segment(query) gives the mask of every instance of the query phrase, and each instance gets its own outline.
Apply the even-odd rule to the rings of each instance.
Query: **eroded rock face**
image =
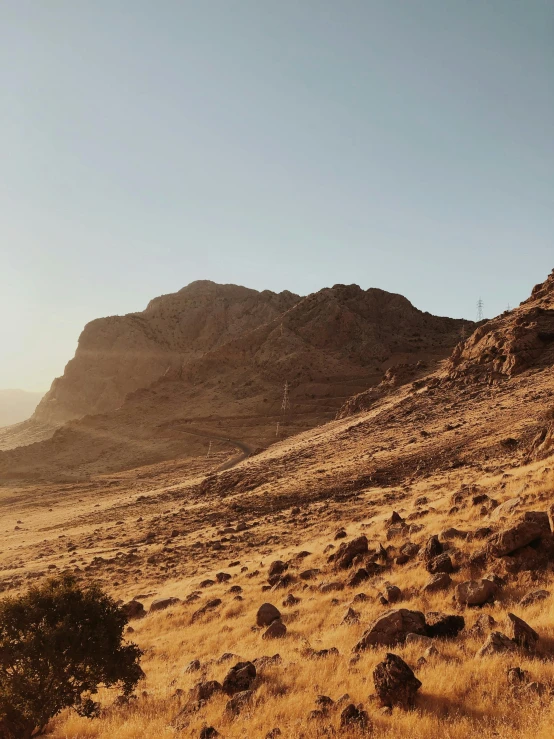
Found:
[[[394,609],[388,611],[377,618],[366,631],[353,650],[359,652],[377,645],[390,646],[404,642],[407,634],[412,633],[426,635],[426,626],[425,617],[423,613],[406,609]]]
[[[421,688],[422,683],[416,678],[411,668],[398,656],[391,653],[387,653],[384,661],[378,664],[372,673],[376,692],[382,705],[388,707],[399,706],[407,710],[414,706],[417,691]]]
[[[488,553],[495,557],[500,557],[509,555],[517,550],[526,546],[540,538],[543,533],[543,528],[540,523],[532,520],[524,520],[514,526],[507,528],[491,537],[488,544],[487,549]]]

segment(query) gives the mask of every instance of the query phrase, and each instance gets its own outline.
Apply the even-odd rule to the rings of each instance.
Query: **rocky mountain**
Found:
[[[63,376],[55,380],[36,411],[35,420],[45,423],[58,423],[88,414],[103,413],[119,407],[128,393],[149,385],[169,371],[178,371],[183,364],[270,320],[295,304],[300,298],[287,291],[278,294],[268,291],[261,292],[234,285],[219,285],[209,281],[196,281],[176,293],[154,298],[143,312],[97,319],[86,325],[80,337],[75,357],[67,364]]]
[[[336,285],[301,299],[289,293],[260,293],[233,286],[218,286],[211,283],[195,283],[179,293],[153,301],[144,314],[98,320],[85,328],[75,357],[37,410],[35,421],[48,422],[79,412],[88,414],[63,425],[50,440],[0,457],[0,467],[23,471],[57,470],[72,471],[118,469],[205,450],[208,438],[217,436],[246,443],[250,449],[263,448],[280,436],[301,432],[333,418],[348,397],[378,383],[390,364],[422,361],[431,369],[450,354],[462,331],[473,328],[471,322],[438,317],[419,311],[404,297],[376,289],[363,290],[355,285]],[[285,382],[288,389],[288,407],[281,409]]]
[[[2,427],[21,422],[29,418],[33,413],[43,394],[39,392],[32,392],[15,389],[8,389],[6,390],[0,390],[0,427]]]

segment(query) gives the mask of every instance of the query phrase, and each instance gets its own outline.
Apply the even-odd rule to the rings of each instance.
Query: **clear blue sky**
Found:
[[[475,301],[482,295],[489,316],[521,301],[554,265],[554,4],[547,0],[51,0],[3,0],[0,6],[0,387],[46,389],[74,352],[82,325],[95,317],[143,309],[151,297],[176,290],[198,278],[305,294],[338,282],[374,286],[405,294],[417,307],[439,314],[475,318]]]

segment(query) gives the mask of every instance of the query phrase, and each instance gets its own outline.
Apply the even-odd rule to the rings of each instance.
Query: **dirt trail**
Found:
[[[217,467],[215,471],[222,471],[230,469],[249,457],[253,453],[253,449],[249,445],[242,441],[233,439],[220,435],[198,429],[190,428],[184,429],[176,429],[180,432],[203,438],[226,442],[236,447],[240,450],[240,454],[233,457]]]

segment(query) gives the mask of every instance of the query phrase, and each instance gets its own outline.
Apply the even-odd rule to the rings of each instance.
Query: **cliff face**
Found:
[[[87,324],[80,337],[75,357],[67,364],[63,376],[56,379],[36,410],[34,418],[43,423],[59,423],[88,414],[104,413],[119,407],[128,393],[149,385],[167,372],[179,372],[183,364],[245,332],[249,331],[281,314],[297,302],[300,298],[287,291],[277,294],[267,291],[261,292],[233,285],[220,285],[207,281],[197,281],[173,294],[162,296],[152,300],[144,312],[98,319]]]

